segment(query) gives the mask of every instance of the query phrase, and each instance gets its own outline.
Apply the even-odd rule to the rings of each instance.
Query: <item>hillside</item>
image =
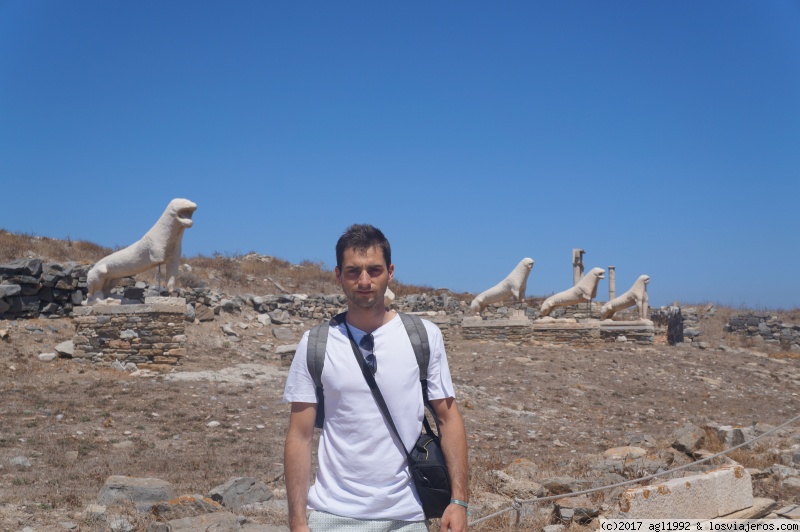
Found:
[[[187,355],[173,372],[121,371],[66,357],[39,357],[75,335],[75,324],[66,317],[0,321],[0,530],[62,531],[70,522],[81,530],[109,530],[109,516],[123,517],[137,530],[146,530],[156,519],[127,507],[106,509],[100,516],[91,508],[109,475],[159,478],[172,484],[177,495],[206,494],[232,477],[254,477],[267,484],[273,495],[269,502],[236,513],[251,531],[285,524],[282,452],[289,408],[280,402],[287,369],[281,347],[294,344],[316,321],[295,316],[280,323],[250,305],[253,295],[305,293],[339,294],[330,272],[313,263],[294,265],[279,259],[252,254],[240,257],[189,257],[180,277],[183,286],[207,286],[234,301],[207,321],[186,323]],[[741,427],[750,436],[760,435],[800,413],[800,355],[781,346],[744,339],[725,331],[725,323],[743,310],[704,306],[694,308],[706,346],[703,350],[686,345],[668,346],[661,336],[652,346],[620,342],[588,346],[463,339],[453,318],[446,343],[456,391],[469,433],[471,520],[510,506],[514,497],[526,499],[608,485],[687,464],[695,475],[706,467],[692,464],[705,453],[724,449],[726,427]],[[734,450],[730,457],[750,469],[755,496],[773,499],[777,508],[800,502],[800,430],[796,424],[772,434],[748,449]],[[55,261],[93,262],[111,251],[92,244],[0,233],[0,263],[26,256]],[[521,529],[535,530],[563,518],[572,530],[587,530],[577,515],[615,508],[620,488],[581,497],[525,506]],[[511,513],[475,527],[479,530],[512,530]],[[679,450],[673,443],[684,438],[689,423],[697,429],[689,450]],[[396,284],[397,296],[435,292],[431,289]],[[624,446],[636,448],[621,456],[607,451]],[[785,323],[797,319],[796,311],[779,315]],[[565,517],[573,507],[579,509],[570,525]],[[469,301],[469,294],[457,294],[456,300]]]

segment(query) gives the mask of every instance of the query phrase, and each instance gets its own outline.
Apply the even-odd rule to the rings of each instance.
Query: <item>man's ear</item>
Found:
[[[390,264],[388,268],[389,277],[388,282],[392,281],[393,278],[394,266],[393,264]]]
[[[336,266],[334,270],[335,275],[337,284],[341,285],[342,283],[341,276],[341,272],[338,266]]]

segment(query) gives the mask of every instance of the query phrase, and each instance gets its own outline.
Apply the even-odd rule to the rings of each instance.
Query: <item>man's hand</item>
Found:
[[[451,482],[452,498],[462,501],[468,501],[468,476],[467,441],[464,423],[454,399],[446,398],[447,399],[431,400],[431,404],[438,419],[442,448]],[[460,505],[451,503],[445,510],[441,523],[441,531],[463,532],[467,531],[467,509]]]
[[[441,532],[466,532],[468,527],[467,514],[467,509],[462,506],[455,504],[450,504],[445,510],[441,520]]]

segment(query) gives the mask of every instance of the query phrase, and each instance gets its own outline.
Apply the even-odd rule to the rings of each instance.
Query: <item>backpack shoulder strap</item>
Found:
[[[428,339],[427,331],[421,319],[417,316],[398,312],[399,315],[405,327],[413,348],[419,368],[419,374],[425,403],[428,404],[427,380],[428,368],[430,357],[430,347]]]
[[[324,365],[327,341],[330,327],[340,324],[344,319],[345,314],[342,313],[335,316],[328,322],[313,327],[309,332],[306,357],[308,369],[316,388],[317,406],[317,412],[315,424],[316,428],[322,428],[324,417],[324,403],[323,388],[321,378]]]

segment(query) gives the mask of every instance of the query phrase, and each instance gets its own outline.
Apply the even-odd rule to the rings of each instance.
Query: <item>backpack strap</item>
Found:
[[[324,417],[324,403],[323,388],[321,378],[325,360],[326,347],[328,336],[329,328],[340,324],[344,321],[345,313],[341,313],[333,317],[329,322],[317,325],[310,330],[309,335],[306,354],[308,370],[314,382],[317,401],[317,409],[315,423],[315,428],[322,428]]]
[[[419,375],[422,388],[424,402],[427,406],[429,402],[428,398],[427,378],[430,355],[430,347],[427,332],[421,319],[417,316],[398,312],[399,315],[405,327],[413,348],[419,368]]]

